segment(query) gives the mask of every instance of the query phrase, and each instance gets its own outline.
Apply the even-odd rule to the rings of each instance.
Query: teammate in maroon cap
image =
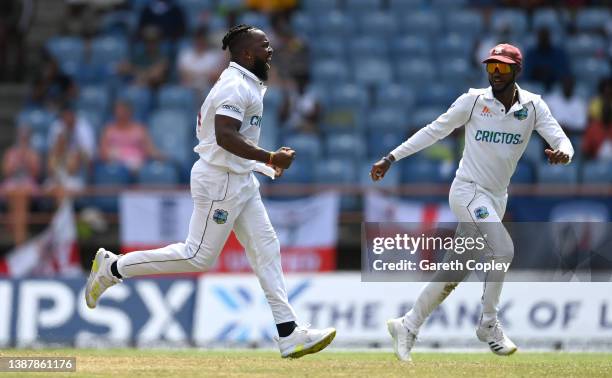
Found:
[[[430,124],[420,130],[386,156],[374,164],[370,173],[374,181],[382,179],[393,162],[416,153],[450,134],[455,129],[465,125],[465,149],[449,193],[450,206],[458,221],[457,235],[476,239],[486,234],[486,241],[481,249],[475,248],[476,257],[492,264],[490,269],[485,272],[482,300],[482,312],[476,333],[479,340],[486,343],[493,353],[500,355],[511,355],[518,348],[503,332],[498,316],[498,305],[505,275],[513,259],[514,249],[512,239],[502,223],[507,201],[507,189],[509,182],[534,130],[544,138],[552,148],[544,151],[551,164],[569,163],[573,154],[573,149],[570,142],[540,96],[521,89],[516,82],[522,68],[522,55],[519,49],[509,44],[501,44],[494,47],[484,62],[490,84],[489,88],[471,89],[456,100],[447,111]],[[420,328],[430,314],[470,272],[468,256],[457,249],[457,254],[451,249],[445,255],[445,261],[459,261],[465,264],[448,271],[437,271],[432,281],[423,288],[411,310],[402,317],[387,321],[388,329],[392,337],[395,354],[400,360],[407,361],[411,359],[410,353]]]

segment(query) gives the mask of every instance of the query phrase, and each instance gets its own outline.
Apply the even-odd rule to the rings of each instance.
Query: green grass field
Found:
[[[0,350],[0,356],[59,356],[63,357],[72,356],[77,357],[77,373],[0,373],[1,378],[13,376],[22,378],[31,376],[72,377],[201,377],[232,376],[284,377],[293,376],[324,377],[334,376],[353,377],[403,377],[407,376],[430,377],[569,377],[612,377],[612,354],[558,353],[518,353],[509,357],[502,357],[481,353],[460,354],[456,353],[414,353],[414,362],[408,364],[397,361],[391,353],[326,351],[294,360],[282,360],[276,352],[243,350],[229,351],[182,350],[145,350],[123,349],[97,350],[53,349],[49,350]]]

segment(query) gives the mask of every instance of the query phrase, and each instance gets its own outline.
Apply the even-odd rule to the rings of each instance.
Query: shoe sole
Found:
[[[505,354],[500,354],[493,351],[494,354],[501,356],[509,356],[515,353],[515,352],[519,349],[515,347],[514,349],[513,349],[509,352]]]
[[[87,306],[91,309],[95,308],[97,304],[97,300],[92,303],[89,302],[90,293],[92,288],[92,283],[95,277],[99,270],[100,261],[105,250],[99,249],[96,254],[92,262],[92,267],[86,285],[85,295],[85,299]]]
[[[335,329],[318,342],[311,346],[298,351],[296,351],[282,358],[287,358],[294,359],[302,357],[308,354],[316,353],[322,350],[328,346],[334,339],[336,334],[336,330]]]

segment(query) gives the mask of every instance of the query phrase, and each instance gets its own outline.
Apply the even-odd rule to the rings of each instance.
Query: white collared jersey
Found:
[[[229,67],[225,69],[218,80],[209,93],[202,105],[197,118],[196,135],[200,143],[193,149],[207,163],[238,174],[243,174],[252,171],[257,161],[244,159],[224,149],[217,144],[215,130],[215,114],[227,116],[243,122],[238,132],[257,146],[259,140],[261,123],[263,112],[263,100],[266,88],[263,82],[252,73],[235,62],[231,62]]]
[[[444,114],[440,115],[437,119],[420,130],[390,153],[398,160],[418,152],[450,134],[456,128],[465,126],[465,145],[462,158],[456,173],[456,177],[465,181],[473,182],[495,193],[505,193],[518,161],[525,150],[533,130],[537,131],[553,149],[559,149],[572,157],[574,152],[571,143],[556,120],[552,116],[548,107],[540,96],[521,89],[517,86],[518,101],[506,112],[502,103],[494,98],[491,87],[482,89],[471,89],[456,100]]]

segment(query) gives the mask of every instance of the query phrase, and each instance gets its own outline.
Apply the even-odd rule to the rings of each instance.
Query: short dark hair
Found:
[[[244,39],[247,33],[257,28],[249,25],[244,24],[240,24],[231,28],[222,39],[222,49],[225,50],[229,47],[230,53],[235,53],[240,44]]]

